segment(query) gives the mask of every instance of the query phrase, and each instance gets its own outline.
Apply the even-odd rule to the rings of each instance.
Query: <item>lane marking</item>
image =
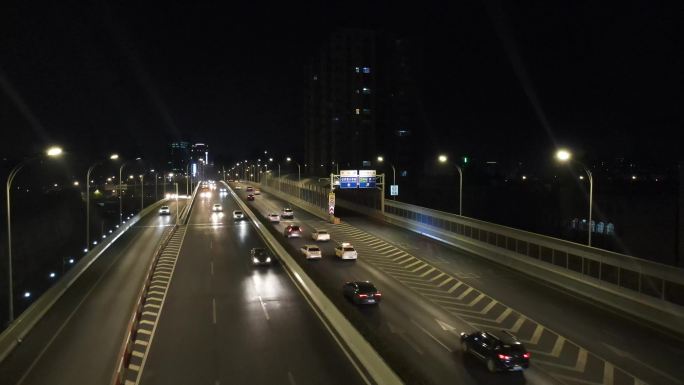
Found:
[[[217,322],[217,318],[216,303],[215,298],[212,298],[212,320],[213,324],[216,324]]]
[[[436,342],[446,349],[449,353],[453,353],[453,350],[449,348],[446,344],[442,343],[439,339],[430,333],[429,331],[422,327],[422,326],[412,319],[411,318],[411,322],[415,325],[422,331],[430,337]]]
[[[214,266],[213,262],[210,262],[210,272],[213,277],[214,274]]]
[[[289,370],[288,373],[288,380],[291,385],[297,385],[297,384],[292,373]]]
[[[270,319],[268,312],[266,308],[266,305],[262,299],[261,295],[260,297],[259,295],[258,298],[259,300],[264,313],[266,320],[269,321]]]

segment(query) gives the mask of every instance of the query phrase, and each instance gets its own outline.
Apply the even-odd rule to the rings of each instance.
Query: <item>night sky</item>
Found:
[[[306,80],[305,63],[331,30],[340,27],[362,27],[395,34],[416,41],[422,66],[418,76],[421,103],[415,107],[421,114],[427,142],[426,154],[442,150],[484,158],[532,160],[550,154],[554,143],[573,145],[591,159],[624,156],[637,159],[673,161],[683,157],[681,133],[684,123],[684,57],[683,2],[622,2],[609,5],[598,2],[519,2],[484,0],[459,2],[416,2],[358,1],[305,3],[223,2],[206,5],[140,2],[3,2],[0,6],[0,125],[3,134],[0,156],[16,158],[40,149],[47,143],[60,143],[72,151],[91,157],[113,150],[128,154],[164,154],[169,141],[183,139],[208,142],[219,158],[238,159],[263,148],[282,155],[303,152],[303,91]]]

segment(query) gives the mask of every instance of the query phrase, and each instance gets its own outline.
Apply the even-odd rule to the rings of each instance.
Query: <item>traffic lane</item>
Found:
[[[629,369],[634,375],[652,383],[684,383],[679,376],[680,357],[684,356],[681,341],[641,323],[557,288],[532,279],[525,275],[506,268],[484,259],[400,228],[384,224],[356,215],[349,215],[344,218],[349,224],[383,239],[455,276],[460,276],[475,288],[482,291],[542,324],[553,326],[554,331],[618,366]]]
[[[53,306],[9,357],[0,364],[0,376],[6,384],[52,384],[101,383],[110,381],[131,313],[144,278],[144,274],[163,232],[169,228],[166,224],[166,219],[153,212],[144,217],[126,232],[99,257],[63,295]],[[89,365],[78,365],[85,362]],[[98,354],[93,356],[95,350]]]
[[[362,317],[354,317],[357,326],[368,330],[380,339],[385,347],[382,352],[399,352],[402,364],[413,364],[411,376],[415,375],[431,383],[442,383],[455,380],[467,384],[533,383],[542,384],[556,383],[549,376],[533,367],[526,374],[516,373],[505,375],[488,373],[482,364],[463,356],[460,351],[458,332],[471,330],[467,323],[453,317],[416,294],[387,275],[364,262],[363,252],[359,252],[359,261],[343,261],[334,255],[334,244],[345,239],[334,239],[330,242],[315,242],[310,237],[312,228],[322,227],[320,219],[300,210],[295,213],[295,219],[273,224],[281,234],[289,223],[300,224],[304,230],[302,238],[289,238],[288,242],[299,250],[304,244],[317,244],[323,252],[324,257],[320,260],[306,260],[303,254],[293,256],[321,288],[345,314],[358,314]],[[371,280],[383,294],[383,301],[377,306],[357,308],[343,297],[341,289],[343,283],[352,280]],[[267,195],[251,203],[259,213],[267,213],[286,203],[271,201],[271,196]],[[438,321],[447,321],[454,329],[444,330]]]
[[[232,221],[231,211],[239,208],[231,198],[208,199],[198,201],[193,209],[191,221],[157,330],[143,374],[142,384],[191,383],[293,383],[362,383],[354,368],[316,317],[289,278],[280,266],[264,267],[251,267],[248,251],[253,247],[264,247],[262,240],[248,221]],[[224,215],[211,213],[211,208],[215,202],[222,202]],[[191,338],[185,335],[185,330],[192,330]]]

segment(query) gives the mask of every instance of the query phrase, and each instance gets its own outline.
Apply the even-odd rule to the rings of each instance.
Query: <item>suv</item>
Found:
[[[356,260],[358,256],[357,252],[351,244],[347,242],[343,242],[335,247],[335,255],[343,260],[347,259]]]
[[[244,213],[242,211],[238,210],[234,210],[233,213],[233,219],[236,220],[241,219],[239,220],[244,219]]]
[[[300,226],[296,225],[288,225],[284,230],[284,234],[286,238],[297,237],[301,237],[301,231]]]
[[[170,210],[169,206],[161,206],[160,211],[159,209],[159,214],[162,215],[170,215]]]
[[[469,334],[464,332],[460,333],[461,345],[464,354],[469,353],[485,363],[489,372],[504,371],[521,371],[529,367],[529,362],[530,354],[523,345],[514,335],[507,331],[503,330],[499,332],[485,331],[479,331]]]
[[[283,210],[281,214],[281,218],[284,219],[293,219],[294,217],[294,213],[292,209],[290,208],[283,208]]]

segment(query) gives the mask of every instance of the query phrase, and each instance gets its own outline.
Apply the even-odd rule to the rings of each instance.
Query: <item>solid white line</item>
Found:
[[[215,298],[212,298],[212,318],[213,324],[216,324],[217,322],[216,305],[216,303]]]
[[[269,314],[268,313],[264,302],[263,301],[261,296],[258,296],[258,298],[259,300],[264,313],[267,320],[270,320]]]
[[[453,352],[448,346],[443,343],[415,321],[412,318],[411,321],[413,323],[421,330],[439,344],[446,349],[449,353]]]

